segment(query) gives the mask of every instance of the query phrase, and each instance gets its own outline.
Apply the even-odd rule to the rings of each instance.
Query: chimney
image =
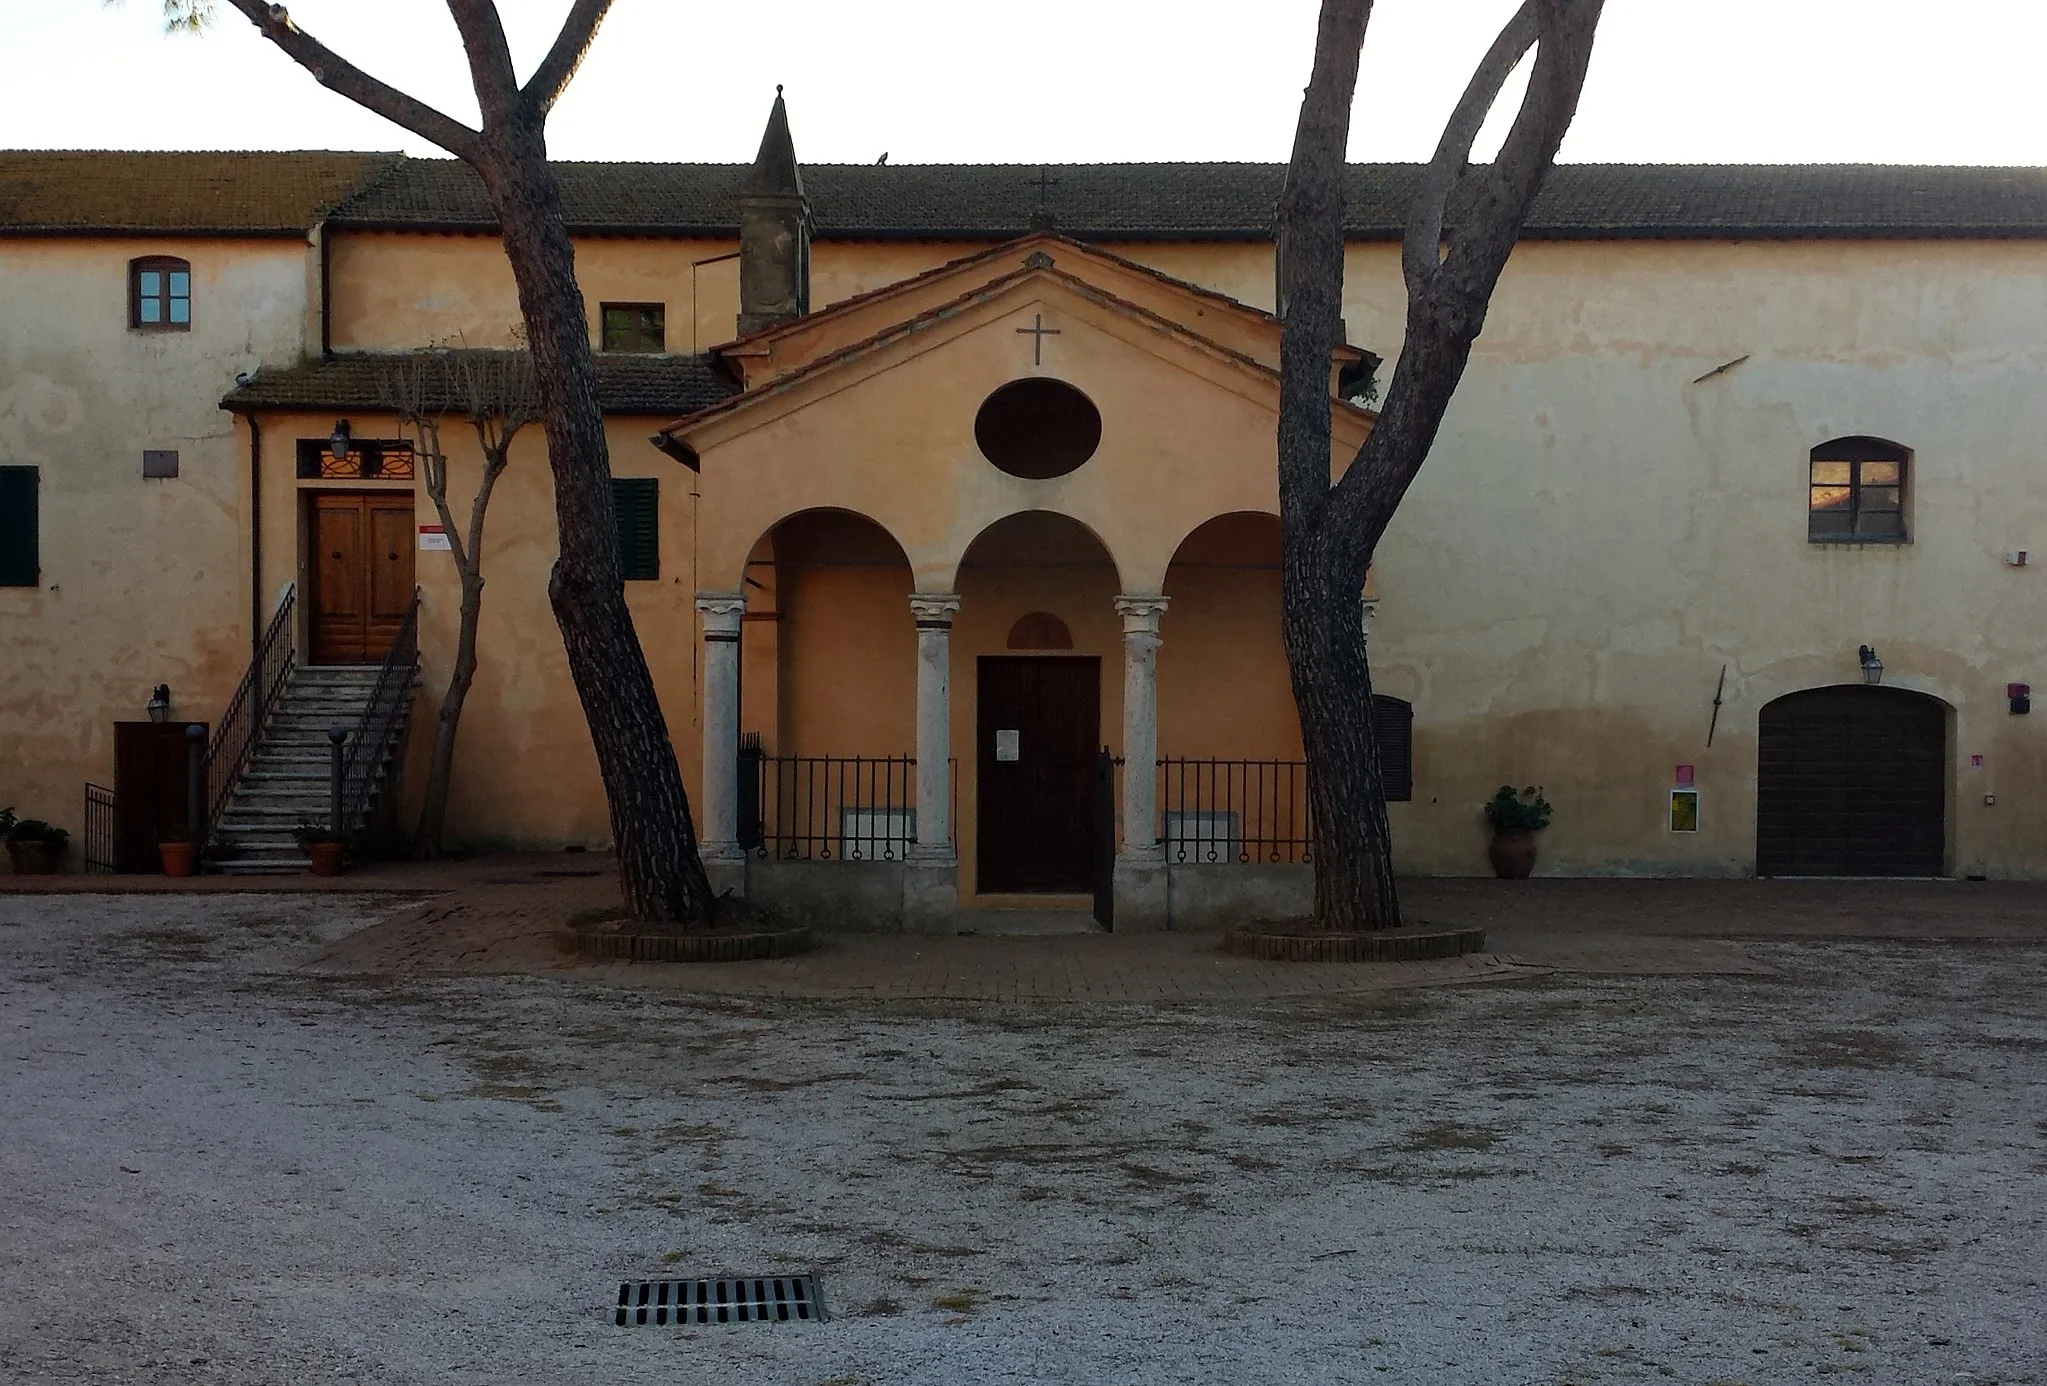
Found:
[[[737,332],[742,336],[806,315],[809,305],[810,213],[794,151],[780,84],[756,160],[746,176],[738,202],[740,217],[740,310]]]

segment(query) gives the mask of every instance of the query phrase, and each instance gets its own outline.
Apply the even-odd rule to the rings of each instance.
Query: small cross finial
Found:
[[[1050,335],[1061,335],[1060,330],[1044,328],[1042,324],[1042,313],[1034,314],[1034,324],[1029,327],[1020,327],[1014,330],[1019,334],[1034,335],[1034,365],[1042,365],[1042,355],[1043,337]]]

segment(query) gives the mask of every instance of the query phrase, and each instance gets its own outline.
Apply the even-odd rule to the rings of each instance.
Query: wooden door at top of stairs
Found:
[[[983,893],[1086,893],[1094,887],[1094,785],[1100,725],[1100,660],[1095,657],[980,657],[977,709],[977,887]]]
[[[317,492],[312,495],[310,524],[311,564],[310,662],[317,665],[377,662],[385,656],[404,618],[415,584],[413,496],[406,492]]]

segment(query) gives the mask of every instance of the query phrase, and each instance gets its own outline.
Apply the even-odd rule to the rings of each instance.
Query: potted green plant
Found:
[[[1535,785],[1519,790],[1503,784],[1483,809],[1493,834],[1487,853],[1498,878],[1525,879],[1532,873],[1536,859],[1535,833],[1551,822],[1552,807]]]
[[[294,839],[310,860],[311,872],[317,876],[335,876],[341,873],[345,843],[344,837],[324,823],[303,819],[293,828]]]
[[[0,810],[0,833],[4,838],[15,874],[54,874],[62,860],[70,835],[67,830],[38,819],[19,819],[11,809]]]

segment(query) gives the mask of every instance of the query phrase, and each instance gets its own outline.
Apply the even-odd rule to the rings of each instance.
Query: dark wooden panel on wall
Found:
[[[1082,893],[1093,889],[1093,778],[1100,727],[1100,661],[1097,657],[982,657],[978,663],[977,752],[977,884],[987,893]]]
[[[114,791],[120,808],[115,847],[117,869],[126,873],[152,873],[160,870],[159,842],[187,840],[189,792],[189,722],[124,721],[115,723],[115,766]]]
[[[1856,685],[1808,690],[1766,704],[1759,717],[1757,836],[1757,871],[1763,876],[1937,876],[1945,869],[1947,760],[1945,710],[1935,699],[1902,690]]]

